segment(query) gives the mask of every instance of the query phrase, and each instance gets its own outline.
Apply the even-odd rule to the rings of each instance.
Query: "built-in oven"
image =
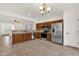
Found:
[[[47,33],[41,33],[41,38],[47,38]]]

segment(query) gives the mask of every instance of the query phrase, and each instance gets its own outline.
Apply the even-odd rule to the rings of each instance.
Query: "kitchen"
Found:
[[[54,33],[51,31],[53,29],[52,26],[51,26],[52,24],[56,24],[56,23],[63,23],[63,20],[62,19],[61,20],[51,21],[50,22],[46,22],[46,24],[45,23],[39,23],[39,24],[36,24],[36,27],[37,29],[36,30],[19,30],[19,31],[14,31],[12,32],[12,41],[13,43],[12,44],[19,43],[19,42],[28,41],[28,40],[32,40],[32,39],[44,39],[51,42],[57,43],[53,41],[56,40],[52,35]],[[42,24],[40,28],[38,25]],[[62,37],[59,41],[61,40],[61,41],[63,41]],[[59,44],[64,44],[61,42]],[[58,34],[61,34],[62,32]],[[26,33],[27,35],[25,35]],[[17,35],[17,34],[19,34]],[[19,41],[19,40],[21,40]],[[18,41],[16,42],[16,41]],[[62,28],[63,29],[63,28]],[[62,31],[62,30],[61,31]],[[62,36],[63,37],[63,36]],[[19,39],[18,39],[19,38]],[[54,39],[53,38],[54,38]],[[52,40],[53,39],[53,40]]]

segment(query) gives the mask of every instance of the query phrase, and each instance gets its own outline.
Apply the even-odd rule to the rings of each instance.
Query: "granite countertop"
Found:
[[[29,33],[33,33],[31,32],[14,32],[11,34],[22,34]]]
[[[32,32],[24,30],[14,30],[13,29],[12,34],[23,34],[28,33],[32,33]]]
[[[28,30],[30,31],[26,30],[14,30],[13,29],[12,34],[20,34],[31,33],[39,32],[43,32],[43,30]],[[48,32],[46,33],[50,33],[52,32]]]

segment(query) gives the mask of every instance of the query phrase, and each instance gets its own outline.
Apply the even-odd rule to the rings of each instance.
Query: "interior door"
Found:
[[[77,36],[77,43],[76,41],[77,45],[76,45],[79,49],[79,18],[77,18],[77,23],[76,21],[77,28],[77,32],[76,30]]]
[[[69,17],[68,19],[67,17],[65,21],[64,19],[64,43],[65,45],[74,46],[75,48],[77,40],[77,35],[76,30],[77,32],[77,28],[76,25],[77,27],[76,20],[74,17]]]

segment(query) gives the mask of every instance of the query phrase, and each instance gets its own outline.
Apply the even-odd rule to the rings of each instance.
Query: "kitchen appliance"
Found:
[[[41,37],[43,38],[47,38],[47,33],[41,33]]]
[[[49,29],[47,25],[43,26],[43,28],[44,28],[42,33],[41,34],[41,38],[45,40],[47,40],[47,34],[49,31]]]
[[[52,24],[51,27],[52,37],[51,35],[52,39],[51,41],[55,43],[62,44],[63,44],[63,32],[62,23],[54,23],[56,24]]]

